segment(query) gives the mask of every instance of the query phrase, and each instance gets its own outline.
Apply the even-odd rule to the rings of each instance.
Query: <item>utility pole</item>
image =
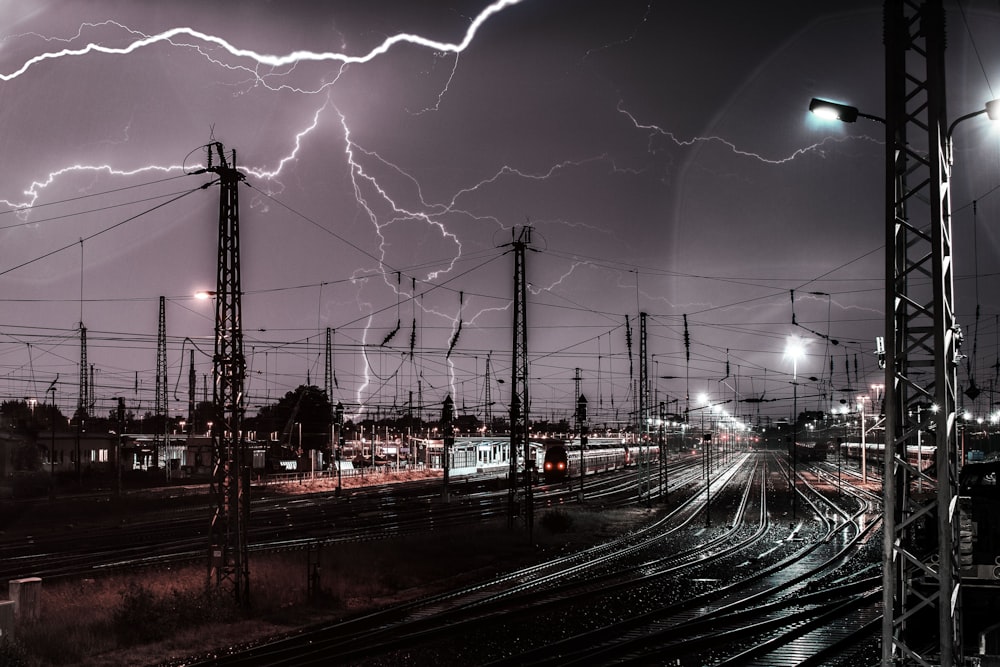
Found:
[[[87,349],[87,330],[81,321],[80,326],[80,363],[79,386],[79,397],[76,415],[76,430],[75,445],[76,455],[75,470],[77,478],[77,484],[82,486],[81,438],[85,421],[90,403],[89,396]]]
[[[325,340],[324,389],[330,408],[331,426],[329,447],[332,455],[336,450],[337,446],[335,428],[332,426],[335,422],[335,413],[333,404],[332,357],[332,329],[327,326]],[[339,466],[339,461],[334,462]]]
[[[333,366],[332,343],[332,328],[326,327],[325,352],[325,375],[324,386],[327,396],[328,401],[332,403],[334,383],[333,382]]]
[[[244,386],[246,363],[243,348],[240,265],[238,187],[246,176],[237,170],[235,150],[228,161],[223,145],[216,142],[207,146],[207,167],[195,173],[212,173],[218,176],[220,192],[214,357],[213,362],[213,390],[214,417],[212,428],[213,450],[213,471],[210,491],[213,498],[213,509],[210,528],[209,586],[228,590],[240,606],[249,606],[250,595],[247,533],[250,509],[249,467],[246,461],[245,435],[242,426],[244,411]]]
[[[442,408],[442,414],[441,421],[443,436],[442,458],[443,474],[443,499],[447,502],[449,499],[449,489],[450,459],[451,449],[454,442],[454,402],[449,392],[444,400]]]
[[[197,432],[195,421],[196,415],[196,383],[197,377],[194,365],[194,351],[192,348],[189,352],[188,399],[188,425],[191,433]]]
[[[956,398],[959,329],[954,315],[947,118],[945,76],[945,15],[942,0],[884,0],[886,144],[885,435],[883,573],[882,665],[936,664],[946,667],[963,664],[959,546],[957,417]],[[908,447],[918,445],[920,430],[933,422],[936,444],[936,475],[930,478],[907,461]],[[923,558],[917,531],[921,525],[934,526],[937,537],[935,558]],[[929,657],[924,650],[936,628],[938,654]],[[938,411],[919,413],[918,405],[932,399]],[[911,494],[912,480],[923,480],[924,494]]]
[[[651,503],[651,467],[649,447],[649,394],[647,338],[647,313],[639,312],[639,319],[640,330],[639,335],[639,380],[637,396],[639,433],[638,490],[638,500],[642,502],[644,492],[647,506]]]
[[[511,245],[514,253],[514,287],[512,340],[511,393],[510,416],[510,454],[508,510],[508,522],[512,527],[518,503],[517,494],[517,462],[518,448],[523,446],[524,458],[524,516],[530,539],[532,539],[533,522],[532,475],[531,446],[529,435],[529,406],[526,310],[527,291],[525,273],[525,254],[531,242],[531,226],[524,226],[516,236],[513,229]]]
[[[57,373],[56,377],[46,391],[51,393],[51,408],[49,412],[50,430],[50,449],[49,453],[50,463],[50,497],[54,498],[56,485],[55,460],[55,430],[57,409],[55,400],[56,390],[59,374]]]
[[[586,470],[585,461],[585,451],[588,443],[587,430],[587,408],[588,404],[587,400],[580,390],[580,369],[576,368],[576,392],[577,396],[576,405],[576,413],[577,429],[580,439],[580,483],[579,500],[582,504],[584,500],[584,483]]]
[[[587,473],[586,461],[587,439],[587,397],[580,393],[580,370],[579,367],[576,371],[577,384],[576,382],[576,429],[580,436],[580,502],[583,503],[583,480]]]
[[[668,472],[666,457],[666,450],[664,434],[665,406],[665,402],[661,401],[658,404],[658,445],[659,453],[658,457],[659,463],[659,478],[660,496],[665,502],[668,498],[669,493],[668,484],[669,480],[667,476]]]
[[[342,490],[341,463],[342,450],[345,443],[344,430],[344,405],[339,401],[334,408],[334,423],[336,428],[336,432],[334,440],[335,454],[335,460],[337,468],[337,484],[335,496],[340,497]]]
[[[487,354],[486,361],[485,374],[484,397],[485,409],[484,420],[485,432],[492,432],[492,409],[491,384],[491,358],[492,350]]]
[[[122,453],[123,435],[126,428],[126,416],[125,401],[123,397],[118,397],[117,402],[117,410],[116,414],[117,418],[118,430],[116,442],[115,465],[115,496],[120,498],[122,489],[121,479],[122,464],[121,457]]]
[[[166,475],[166,479],[170,479],[169,462],[169,442],[167,390],[167,364],[165,318],[165,296],[159,296],[159,309],[155,389],[155,409],[154,414],[159,425],[158,430],[154,432],[154,448],[153,465],[154,469],[159,467],[159,457],[160,447],[163,446]]]

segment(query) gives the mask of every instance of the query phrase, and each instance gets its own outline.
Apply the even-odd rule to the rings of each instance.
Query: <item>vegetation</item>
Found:
[[[630,512],[602,512],[573,508],[540,512],[534,545],[528,543],[522,530],[509,531],[506,521],[369,542],[318,547],[312,551],[251,555],[251,609],[241,613],[227,598],[205,592],[205,566],[193,565],[172,569],[114,574],[98,579],[46,582],[42,588],[42,622],[17,626],[17,643],[0,644],[0,665],[43,667],[62,665],[101,667],[125,664],[153,664],[190,655],[193,651],[236,644],[318,622],[328,621],[371,608],[494,576],[499,572],[534,561],[551,552],[594,542],[621,533],[622,527],[646,516]],[[316,594],[310,596],[309,576],[318,573]]]

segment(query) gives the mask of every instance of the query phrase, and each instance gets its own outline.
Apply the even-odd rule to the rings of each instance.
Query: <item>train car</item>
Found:
[[[829,444],[825,442],[797,442],[795,452],[798,462],[815,461],[822,461],[827,459]]]
[[[586,445],[583,454],[584,474],[621,468],[632,464],[640,460],[653,462],[659,459],[659,450],[657,446],[622,445],[619,439],[609,439],[605,441],[599,441],[596,446]],[[550,445],[546,450],[543,465],[543,478],[548,483],[556,483],[571,477],[578,477],[580,473],[579,440],[563,445]]]
[[[1000,460],[968,463],[962,467],[959,478],[960,539],[961,573],[963,580],[1000,585],[1000,485]]]
[[[907,450],[907,461],[922,470],[928,470],[933,471],[935,465],[936,445],[908,445]],[[881,466],[883,462],[885,445],[881,443],[866,443],[867,461],[868,465],[876,465]],[[847,442],[840,445],[841,454],[844,458],[859,461],[861,454],[861,444],[856,442]]]
[[[567,449],[562,445],[552,445],[547,448],[545,454],[543,462],[543,477],[546,483],[553,483],[561,481],[565,479],[568,473]]]

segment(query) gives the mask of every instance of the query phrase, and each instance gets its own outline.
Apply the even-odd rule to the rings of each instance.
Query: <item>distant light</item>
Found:
[[[785,356],[793,360],[793,364],[797,365],[797,363],[805,354],[805,343],[799,336],[791,335],[786,340]]]

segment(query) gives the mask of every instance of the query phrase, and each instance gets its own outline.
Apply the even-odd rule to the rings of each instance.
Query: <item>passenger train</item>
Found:
[[[907,445],[907,460],[914,466],[919,466],[922,471],[934,467],[936,454],[936,445]],[[883,465],[885,445],[881,443],[865,443],[867,465]],[[848,459],[859,461],[861,457],[861,444],[856,442],[847,442],[840,445],[841,455]]]
[[[641,456],[643,461],[657,461],[659,456],[659,449],[657,445],[641,445],[637,444],[625,445],[617,438],[592,438],[584,447],[583,461],[586,473],[608,470],[624,467],[633,463]],[[563,481],[570,477],[577,477],[580,473],[580,447],[579,440],[570,443],[550,445],[546,450],[543,465],[543,478],[546,483],[553,483]]]

